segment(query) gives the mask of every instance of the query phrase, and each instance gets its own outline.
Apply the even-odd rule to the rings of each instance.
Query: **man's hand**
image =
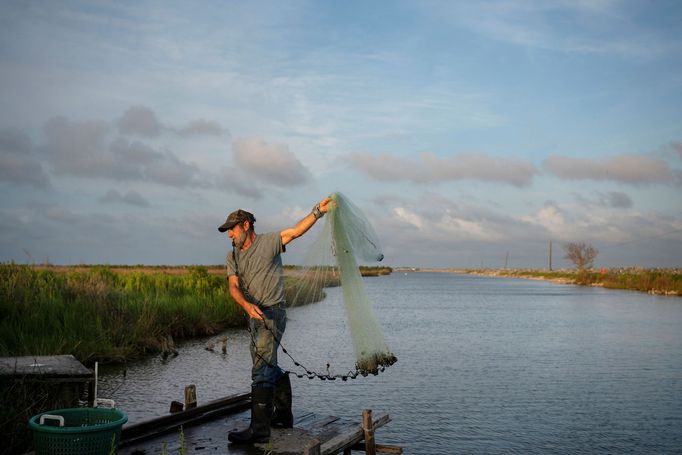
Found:
[[[249,303],[248,305],[244,307],[244,308],[246,312],[249,316],[251,318],[259,320],[264,320],[263,314],[259,307],[257,305]]]
[[[327,197],[321,201],[318,205],[320,212],[325,213],[327,213],[333,206],[333,200],[329,197]]]

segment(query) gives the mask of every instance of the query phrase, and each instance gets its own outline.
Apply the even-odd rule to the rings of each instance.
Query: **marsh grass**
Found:
[[[619,268],[617,269],[606,269],[578,271],[574,270],[560,270],[556,271],[524,269],[472,270],[465,270],[466,273],[548,280],[588,286],[601,286],[606,288],[632,290],[654,294],[682,296],[682,272],[678,269]]]
[[[117,273],[106,267],[93,267],[86,270],[48,270],[12,264],[1,264],[0,269],[0,356],[72,354],[83,363],[121,361],[160,350],[169,336],[176,338],[215,334],[223,328],[241,326],[245,322],[241,311],[227,294],[224,278],[209,274],[206,268],[195,267],[182,274],[148,273],[139,272]]]
[[[215,334],[224,328],[245,326],[245,315],[228,294],[223,267],[186,266],[181,267],[103,266],[56,267],[9,264],[0,264],[0,356],[43,355],[71,354],[84,363],[123,361],[163,350],[168,344],[167,340]],[[339,286],[338,278],[329,271],[320,280],[297,272],[297,267],[287,267],[285,273],[285,292],[289,307],[321,301],[325,296],[324,287]],[[391,273],[388,268],[367,268],[369,274]]]

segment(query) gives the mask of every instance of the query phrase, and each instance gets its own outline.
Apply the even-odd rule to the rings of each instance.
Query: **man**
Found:
[[[256,220],[252,214],[240,209],[230,214],[218,230],[227,233],[232,242],[233,250],[227,254],[227,276],[229,292],[236,303],[242,307],[249,317],[249,327],[252,341],[250,347],[252,359],[251,424],[246,430],[229,432],[228,439],[235,443],[266,442],[270,435],[270,425],[290,429],[293,425],[293,416],[291,410],[291,387],[289,377],[277,364],[277,351],[286,323],[284,283],[281,254],[285,251],[285,245],[307,232],[330,208],[331,198],[327,197],[315,206],[310,213],[293,227],[277,232],[256,234],[254,226]]]

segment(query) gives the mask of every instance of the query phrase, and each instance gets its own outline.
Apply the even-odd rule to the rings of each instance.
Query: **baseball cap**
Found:
[[[255,223],[256,220],[252,213],[246,211],[241,209],[239,209],[229,214],[225,222],[217,228],[221,232],[225,232],[238,224],[248,221],[252,224]]]

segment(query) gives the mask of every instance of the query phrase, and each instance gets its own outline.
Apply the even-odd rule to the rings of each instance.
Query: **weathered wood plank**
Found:
[[[399,454],[403,454],[403,448],[398,446],[387,445],[381,444],[375,444],[375,449],[376,453]],[[351,450],[357,451],[366,452],[366,447],[365,443],[361,442],[352,446]]]
[[[0,377],[7,379],[19,378],[26,379],[71,379],[84,382],[92,379],[94,376],[93,372],[80,363],[73,355],[58,355],[56,356],[32,356],[10,357],[0,357]]]
[[[300,428],[292,428],[290,429],[273,429],[271,432],[270,442],[262,444],[254,444],[255,447],[263,451],[262,453],[279,454],[288,454],[301,453],[307,451],[315,454],[314,447],[319,447],[320,441],[312,435],[307,430]]]
[[[321,446],[321,455],[327,455],[334,454],[363,440],[364,436],[364,431],[361,425],[354,425],[355,429],[338,435],[325,442]],[[373,420],[373,427],[378,428],[391,421],[390,416],[386,413],[379,413]]]
[[[129,425],[124,426],[122,430],[122,445],[126,445],[158,435],[169,432],[174,431],[182,425],[189,425],[198,423],[217,418],[222,415],[232,414],[250,407],[249,392],[212,401],[194,408],[180,412]]]

